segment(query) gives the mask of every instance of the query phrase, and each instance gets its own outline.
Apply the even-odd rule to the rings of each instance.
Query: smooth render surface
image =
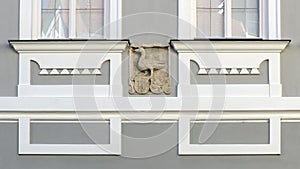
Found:
[[[14,123],[0,123],[0,168],[7,169],[97,169],[163,169],[167,168],[180,169],[186,168],[191,169],[207,168],[238,169],[242,168],[249,169],[294,169],[300,166],[299,158],[300,154],[300,123],[282,123],[282,155],[262,156],[177,156],[177,124],[123,124],[123,156],[46,156],[18,155],[18,125]],[[129,38],[132,43],[157,43],[168,44],[169,40],[177,37],[177,14],[178,10],[177,0],[123,0],[123,38]],[[0,40],[0,96],[17,96],[18,72],[18,56],[9,45],[7,39],[18,39],[19,0],[2,0],[0,7],[0,19],[1,23]],[[300,0],[282,0],[282,39],[292,39],[291,45],[282,53],[281,66],[281,72],[284,96],[300,96],[300,76],[298,76],[300,60],[300,20],[298,20]],[[36,143],[44,142],[59,143],[63,142],[88,143],[92,141],[88,134],[78,126],[50,126],[46,123],[41,126],[33,124],[32,140]],[[266,142],[266,124],[248,125],[241,127],[231,125],[219,126],[216,134],[209,140],[213,143],[224,142],[237,138],[235,141],[252,142],[256,143]],[[105,127],[98,131],[100,142],[108,142]],[[177,61],[172,59],[171,72],[176,82]],[[123,84],[127,87],[128,79],[128,73],[125,66],[124,71]],[[193,130],[192,142],[197,142],[199,130]],[[35,82],[40,83],[48,80],[43,78],[36,78]],[[255,79],[265,83],[265,79]],[[98,134],[94,130],[93,135]],[[109,73],[104,70],[103,74]],[[124,63],[128,64],[125,58]]]
[[[300,76],[298,75],[300,71],[300,65],[299,67],[300,61],[300,22],[298,18],[300,14],[298,7],[300,5],[300,1],[295,0],[291,0],[287,1],[283,0],[281,2],[281,27],[282,39],[291,39],[291,43],[281,55],[281,79],[283,86],[283,96],[296,97],[300,97]]]
[[[170,39],[177,39],[177,8],[178,4],[177,0],[127,0],[123,2],[123,15],[122,22],[123,26],[122,31],[123,38],[128,39],[135,44],[161,44],[168,45]]]
[[[176,143],[177,133],[177,124],[123,124],[123,137],[122,146],[123,156],[66,156],[62,155],[58,156],[48,155],[39,156],[25,155],[17,156],[17,124],[13,123],[0,123],[0,132],[1,136],[0,141],[0,168],[29,169],[54,169],[58,168],[69,169],[126,169],[138,169],[142,168],[149,169],[162,169],[169,168],[178,169],[187,168],[191,169],[208,168],[222,168],[239,169],[241,168],[250,169],[254,168],[259,169],[296,169],[300,164],[299,158],[300,154],[300,149],[299,145],[300,137],[300,123],[283,123],[282,128],[282,155],[246,156],[178,156]],[[244,136],[248,134],[257,138],[251,140],[252,142],[265,142],[264,132],[255,132],[262,128],[265,132],[265,126],[263,123],[256,125],[243,125],[242,129],[248,131],[241,133],[237,124],[231,125],[219,126],[217,130],[223,131],[227,131],[226,134],[213,136],[213,140],[230,139],[239,133]],[[49,137],[46,135],[55,135],[59,137],[66,137],[68,127],[64,128],[65,135],[63,132],[55,133],[59,126],[53,127],[49,126],[49,130],[45,132],[34,131],[35,137]],[[78,132],[79,134],[73,137],[76,143],[81,142],[89,142],[85,134]],[[163,135],[159,137],[164,140],[160,145],[154,141],[148,142],[143,139],[147,138],[150,140],[159,134]],[[134,155],[144,156],[153,154],[153,156],[142,158],[138,158]],[[195,134],[192,139],[196,140],[199,135]],[[64,142],[72,143],[70,135],[69,140]],[[61,143],[64,139],[57,138]],[[139,140],[144,140],[142,144]],[[52,139],[51,143],[55,143]]]
[[[19,22],[18,17],[19,19],[19,0],[7,0],[1,1],[0,10],[0,20],[1,24],[0,33],[0,86],[0,96],[17,96],[18,72],[18,54],[9,46],[8,39],[18,39]]]
[[[176,16],[178,11],[178,5],[176,0],[129,0],[123,2],[123,38],[129,38],[132,43],[141,44],[139,43],[154,44],[152,43],[168,44],[169,40],[177,37],[177,20]],[[300,3],[297,0],[281,1],[282,11],[281,10],[282,25],[282,39],[291,39],[292,41],[288,48],[282,53],[281,60],[281,74],[283,89],[283,96],[288,97],[300,96],[300,79],[297,74],[300,70],[300,60],[299,56],[300,50],[300,32],[299,34],[300,23],[297,18],[299,12],[296,5]],[[18,72],[18,56],[9,45],[7,40],[12,39],[18,39],[18,30],[19,0],[7,0],[0,3],[6,4],[0,6],[0,20],[3,24],[0,33],[0,96],[17,96]],[[262,77],[241,78],[229,77],[218,82],[218,78],[213,82],[220,83],[258,83],[266,83],[265,71]],[[177,69],[176,55],[172,55],[171,59],[172,61],[171,70],[173,82],[176,83],[177,75]],[[34,76],[33,82],[44,84],[55,84],[57,79],[54,81],[50,78],[48,83],[47,78]],[[123,76],[124,89],[127,91],[128,77],[128,69],[126,72],[127,61],[124,59]],[[212,82],[211,78],[202,76],[202,77],[197,76],[195,81],[206,84]],[[59,83],[66,84],[71,83],[70,77],[60,77]],[[102,77],[96,82],[103,85],[108,81],[107,77]],[[108,75],[107,68],[102,70],[103,75]],[[172,96],[177,90],[173,87]],[[198,67],[192,66],[196,73]],[[263,65],[262,70],[264,71],[267,66]],[[35,74],[38,71],[34,70]],[[127,92],[124,92],[125,97]]]

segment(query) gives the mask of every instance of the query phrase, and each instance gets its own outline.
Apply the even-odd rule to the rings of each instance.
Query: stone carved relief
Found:
[[[139,46],[131,46],[130,53],[130,84],[129,93],[133,95],[136,94],[140,95],[151,94],[164,94],[168,95],[171,93],[171,89],[169,71],[169,47],[160,45],[143,45]]]

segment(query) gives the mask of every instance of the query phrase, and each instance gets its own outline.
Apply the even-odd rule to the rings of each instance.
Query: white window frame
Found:
[[[280,15],[281,17],[280,10],[280,0],[261,0],[260,3],[259,15],[260,25],[260,38],[267,39],[281,39],[281,24]],[[196,34],[197,24],[197,17],[196,0],[178,0],[178,19],[179,17],[178,26],[178,39],[192,39],[197,38]],[[231,12],[225,12],[225,38],[231,38]],[[231,10],[231,0],[225,0],[225,10]]]
[[[19,38],[21,40],[34,40],[41,39],[41,0],[20,0],[20,18],[19,31],[20,29]],[[121,39],[121,30],[122,4],[122,0],[104,0],[104,39]],[[71,17],[76,14],[75,12],[76,0],[70,0],[70,10],[69,27],[70,27],[68,40],[69,39],[77,38],[75,29],[76,27],[76,21],[75,17]]]

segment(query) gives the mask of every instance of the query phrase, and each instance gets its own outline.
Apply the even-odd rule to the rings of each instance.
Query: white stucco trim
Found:
[[[30,143],[30,118],[19,118],[19,154],[32,154],[39,155],[46,154],[57,155],[61,154],[68,155],[66,154],[77,155],[121,155],[121,118],[110,118],[110,144],[34,144]]]
[[[32,30],[32,24],[31,26],[32,20],[32,0],[20,0],[20,12],[19,29],[19,39],[28,40],[32,39],[31,38]]]
[[[268,36],[264,35],[265,38],[272,39],[280,39],[281,37],[281,0],[268,0],[268,17],[267,15],[268,21]]]
[[[281,122],[279,117],[271,117],[269,120],[269,144],[204,144],[206,143],[200,144],[190,144],[190,129],[191,131],[190,122],[191,118],[187,117],[180,117],[179,120],[178,127],[179,143],[178,147],[179,151],[179,155],[242,155],[273,154],[281,154]]]
[[[11,41],[10,42],[11,46],[20,54],[29,53],[97,53],[95,52],[104,53],[118,53],[123,52],[128,45],[128,41],[118,41],[102,40],[104,41],[98,40],[39,40],[35,41],[27,40],[13,40]]]
[[[21,40],[33,40],[40,39],[41,23],[41,4],[40,0],[20,0],[20,7],[19,38]],[[121,28],[122,22],[121,23],[122,13],[122,0],[105,0],[104,19],[104,39],[121,39],[122,27]],[[74,28],[76,21],[70,17],[69,24],[71,27],[69,28]],[[75,35],[74,29],[70,29],[69,34],[69,38],[76,38]],[[70,0],[70,6],[71,8],[75,6],[75,0]],[[70,14],[75,15],[74,10],[70,10]]]
[[[178,39],[192,39],[196,37],[196,29],[197,25],[196,20],[196,0],[178,0]]]
[[[187,40],[171,41],[171,45],[175,48],[177,52],[182,53],[217,53],[215,54],[222,53],[280,53],[287,47],[290,42],[287,40],[262,40],[264,41],[256,40],[250,40],[252,41],[244,40],[236,40],[238,39],[232,40],[215,40],[211,39],[213,40],[203,40],[189,41]]]
[[[141,111],[158,112],[164,111],[168,115],[170,111],[176,114],[179,112],[202,112],[219,111],[226,112],[231,111],[246,112],[250,117],[253,112],[276,112],[295,111],[300,111],[300,97],[273,97],[275,98],[267,97],[217,97],[213,98],[209,97],[153,97],[149,98],[139,97],[97,97],[91,96],[89,97],[11,97],[0,97],[0,112],[63,112],[86,111],[97,112],[97,111],[113,113],[114,112],[137,112]],[[84,104],[92,102],[95,106],[83,106],[87,104]],[[214,107],[212,103],[217,103]],[[146,114],[141,113],[141,117]],[[75,104],[80,103],[79,106]]]
[[[178,53],[178,89],[177,94],[180,96],[220,97],[222,96],[227,97],[281,97],[282,94],[280,74],[280,53],[286,48],[290,41],[247,41],[249,40],[241,41],[229,41],[223,40],[213,41],[190,41],[172,41],[171,44]],[[255,72],[254,74],[259,74],[257,71],[264,61],[268,61],[268,84],[263,85],[255,84],[226,84],[225,75],[223,84],[211,84],[207,85],[201,84],[191,84],[190,74],[191,70],[190,65],[191,61],[195,62],[199,67],[199,75],[208,74],[212,76],[216,74],[228,75],[232,74],[237,75],[249,75]],[[219,69],[224,71],[221,73],[216,72]],[[208,68],[209,72],[205,73]],[[229,68],[230,72],[226,72]],[[239,73],[238,69],[242,70]]]
[[[96,97],[103,97],[122,96],[122,54],[129,44],[125,41],[76,41],[72,40],[64,41],[18,41],[10,41],[10,43],[19,54],[19,75],[18,96],[23,97],[32,97],[36,96],[45,97],[84,97],[92,95]],[[87,70],[89,75],[94,75],[89,69],[101,71],[102,64],[107,61],[110,61],[110,80],[108,85],[76,86],[76,80],[74,85],[31,85],[31,67],[30,65],[32,61],[37,63],[40,69],[45,72],[52,70],[57,72],[54,74],[49,73],[49,75],[58,75],[57,69],[69,69],[76,70],[83,69]],[[69,72],[68,75],[71,76],[76,75]]]

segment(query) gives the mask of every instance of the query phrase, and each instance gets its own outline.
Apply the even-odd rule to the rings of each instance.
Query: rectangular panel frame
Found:
[[[113,118],[110,118],[110,144],[30,144],[30,118],[25,118],[21,117],[23,118],[19,118],[19,148],[18,153],[21,155],[27,154],[36,155],[62,155],[60,154],[67,155],[121,155],[121,118],[117,117]]]
[[[190,144],[190,129],[191,131],[190,125],[191,117],[180,117],[178,123],[179,127],[178,132],[179,130],[179,141],[178,139],[179,145],[179,155],[269,155],[274,154],[278,155],[281,154],[281,121],[280,117],[269,117],[269,144]]]

